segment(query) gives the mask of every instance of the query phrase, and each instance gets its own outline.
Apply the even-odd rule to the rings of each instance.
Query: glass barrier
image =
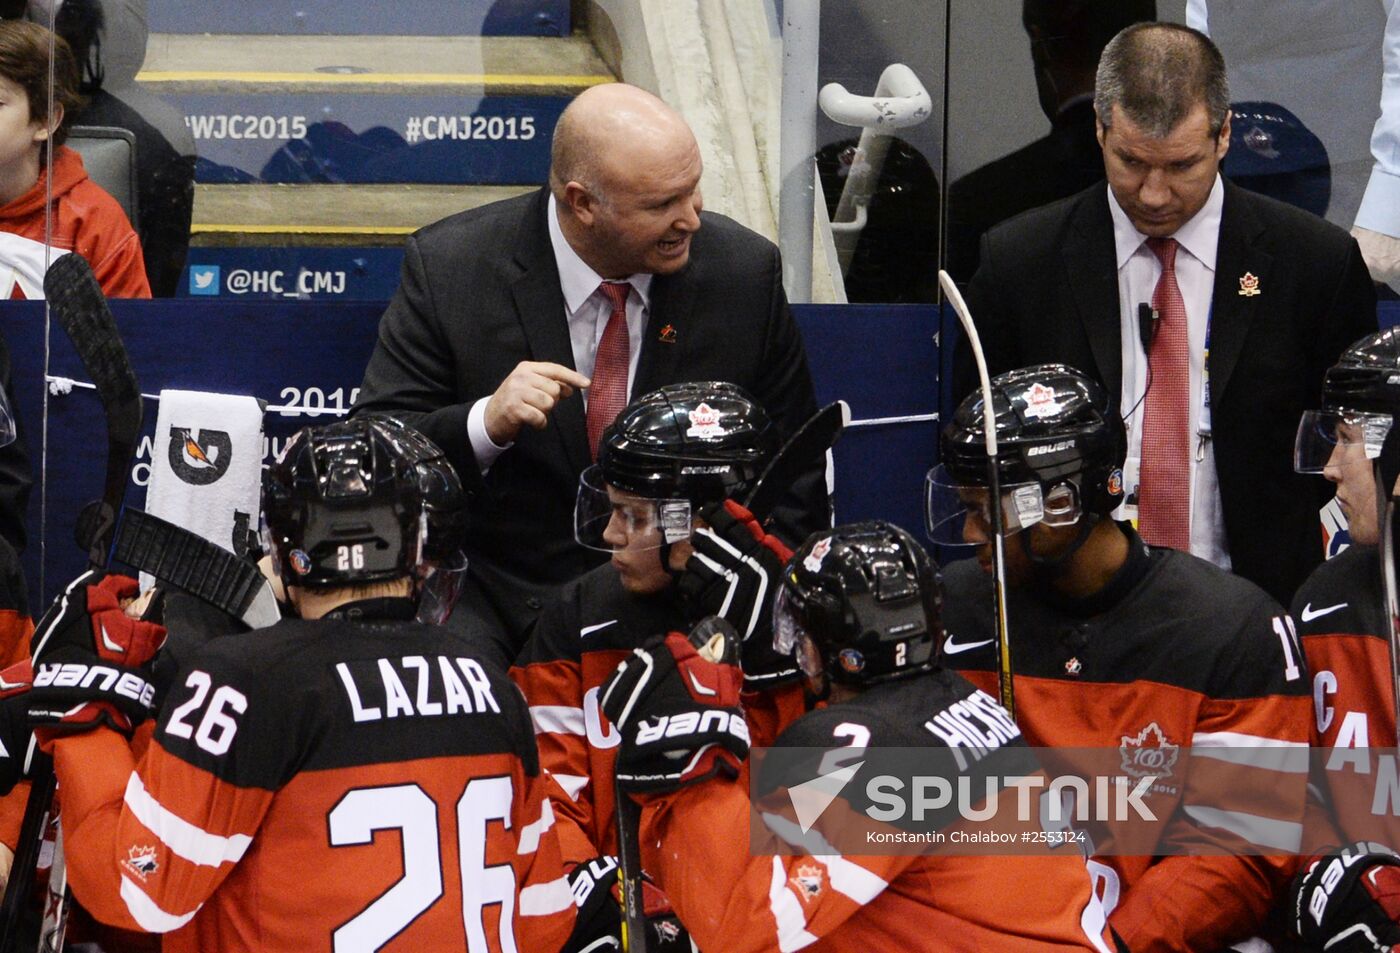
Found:
[[[770,0],[654,6],[621,0],[419,0],[380,10],[331,0],[237,0],[211,5],[162,0],[8,0],[0,14],[48,26],[70,45],[81,102],[64,111],[65,144],[51,177],[61,193],[70,149],[121,210],[139,240],[140,262],[115,213],[81,223],[98,278],[109,295],[211,301],[385,301],[397,286],[405,235],[448,214],[535,190],[546,180],[553,125],[574,94],[618,77],[657,91],[679,106],[717,162],[706,204],[776,238],[782,2]],[[1227,175],[1351,227],[1373,166],[1368,142],[1379,111],[1384,13],[1381,3],[1299,0],[1022,0],[852,0],[821,4],[817,83],[840,83],[854,98],[874,95],[889,65],[905,65],[930,97],[926,115],[861,148],[861,130],[816,112],[815,158],[825,219],[815,257],[827,267],[830,301],[936,303],[939,264],[965,282],[977,268],[977,240],[991,226],[1021,211],[1082,189],[1103,176],[1091,105],[1094,65],[1105,41],[1128,21],[1155,17],[1209,28],[1228,59],[1237,116]],[[22,434],[8,494],[0,465],[0,532],[15,544],[42,540],[40,502],[23,507],[20,472],[39,482],[45,433]],[[50,256],[75,247],[62,193],[33,234]],[[42,266],[12,271],[7,297],[38,297]],[[41,392],[10,395],[31,410],[47,401]]]

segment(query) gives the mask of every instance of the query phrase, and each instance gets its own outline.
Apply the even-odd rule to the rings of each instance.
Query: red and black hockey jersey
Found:
[[[672,589],[649,597],[627,593],[611,566],[603,565],[565,586],[559,599],[543,611],[511,674],[527,699],[543,766],[571,799],[557,806],[588,836],[587,844],[563,844],[568,862],[579,862],[616,851],[612,777],[619,735],[602,713],[598,701],[601,687],[631,650],[653,635],[689,629],[686,615]],[[801,690],[796,686],[743,697],[755,746],[770,742],[781,728],[805,710]]]
[[[214,639],[188,664],[165,702],[153,742],[137,763],[120,735],[104,729],[55,742],[55,766],[61,789],[69,876],[75,895],[95,917],[119,926],[167,934],[164,950],[544,950],[558,948],[572,928],[574,905],[559,857],[556,824],[522,701],[512,682],[442,630],[400,620],[338,618],[311,622],[292,619],[252,634]]]
[[[1147,547],[1130,530],[1130,557],[1116,578],[1090,603],[1059,604],[1028,589],[1007,592],[1017,721],[1031,747],[1097,749],[1130,767],[1150,763],[1157,781],[1145,801],[1159,820],[1154,827],[1133,826],[1133,845],[1107,843],[1100,831],[1091,865],[1113,926],[1134,952],[1221,949],[1258,932],[1277,893],[1287,881],[1301,838],[1307,770],[1307,685],[1295,639],[1279,607],[1258,587],[1185,553]],[[944,574],[945,662],[991,693],[996,691],[997,667],[990,578],[973,560],[948,565]],[[1209,782],[1209,773],[1183,771],[1189,755],[1223,760],[1257,758],[1262,773],[1224,793]],[[1278,849],[1279,856],[1228,856],[1235,845],[1253,851]],[[1182,856],[1194,845],[1211,856]],[[1140,845],[1143,856],[1121,856]]]
[[[1095,950],[1104,953],[1116,949],[1078,848],[1070,846],[997,856],[947,853],[856,854],[828,848],[820,820],[807,833],[789,818],[767,815],[755,821],[751,845],[735,844],[736,832],[750,831],[751,813],[745,777],[736,782],[716,779],[646,800],[642,826],[643,863],[666,892],[699,949],[739,953],[766,951],[871,951],[948,949],[972,953]],[[957,717],[964,718],[968,700],[997,711],[1007,727],[1000,746],[984,754],[978,766],[989,775],[1025,775],[1034,762],[1006,715],[989,697],[952,672],[938,671],[876,686],[856,697],[806,714],[782,733],[774,749],[851,750],[856,758],[878,750],[943,749],[945,740],[922,726],[957,707]],[[864,790],[871,762],[862,760],[844,791]]]
[[[1330,811],[1329,819],[1316,818],[1309,848],[1326,848],[1336,843],[1364,839],[1400,844],[1400,778],[1393,749],[1397,746],[1395,704],[1388,631],[1385,619],[1378,548],[1354,545],[1317,567],[1296,593],[1291,611],[1306,657],[1313,698],[1312,721],[1318,748],[1330,749],[1315,767]]]

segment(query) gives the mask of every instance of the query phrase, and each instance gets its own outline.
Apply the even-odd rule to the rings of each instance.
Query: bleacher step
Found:
[[[192,233],[192,246],[399,246],[413,230],[454,213],[533,190],[533,186],[360,185],[311,184],[299,185],[200,185],[196,187]]]
[[[589,86],[614,78],[584,33],[554,38],[526,37],[398,36],[263,36],[247,34],[180,35],[167,33],[150,36],[144,66],[137,78],[155,92],[166,95],[191,92],[388,93],[441,91],[558,96],[573,96]]]

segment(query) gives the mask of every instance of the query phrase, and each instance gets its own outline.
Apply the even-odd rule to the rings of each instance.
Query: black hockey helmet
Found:
[[[314,590],[409,577],[421,580],[432,567],[458,559],[465,516],[465,501],[459,480],[440,449],[421,434],[388,417],[368,415],[324,426],[303,428],[290,440],[280,459],[265,471],[263,482],[263,541],[285,583]]]
[[[1007,534],[1043,521],[1049,525],[1075,525],[1083,513],[1105,518],[1123,501],[1122,470],[1127,445],[1122,419],[1101,385],[1065,364],[1043,364],[1003,373],[990,381],[998,449],[998,470]],[[980,388],[962,402],[941,436],[942,465],[929,472],[926,482],[926,516],[931,537],[941,543],[961,543],[962,519],[968,506],[967,489],[988,487],[984,404]]]
[[[609,486],[655,505],[643,504],[633,521],[655,520],[655,527],[665,528],[666,543],[689,537],[691,512],[703,504],[743,495],[778,449],[779,435],[763,409],[741,386],[724,382],[695,382],[669,385],[633,400],[601,435],[597,464],[582,473],[575,520],[576,538],[584,546],[611,551],[601,537],[615,509],[607,491]]]
[[[1377,460],[1400,408],[1400,329],[1391,328],[1364,337],[1346,349],[1324,376],[1321,409],[1303,413],[1295,443],[1295,470],[1304,473],[1320,473],[1326,467],[1339,443],[1363,444],[1365,459]],[[1393,472],[1387,485],[1393,484],[1395,476]]]
[[[823,674],[833,682],[854,686],[865,686],[933,669],[938,663],[938,648],[942,640],[941,601],[936,565],[909,533],[885,521],[870,521],[819,531],[808,538],[787,565],[773,610],[775,651],[787,655],[797,652],[798,663],[811,679]],[[814,649],[819,658],[809,656]]]

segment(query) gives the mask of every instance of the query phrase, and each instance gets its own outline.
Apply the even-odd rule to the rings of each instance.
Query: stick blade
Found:
[[[77,536],[79,546],[88,550],[90,562],[95,566],[105,565],[106,555],[127,481],[127,474],[139,437],[143,412],[139,385],[108,303],[87,261],[76,252],[61,255],[45,273],[44,287],[51,315],[70,338],[105,410],[108,443],[108,458],[102,499],[80,517]]]
[[[799,428],[780,449],[759,477],[742,503],[760,521],[767,517],[778,501],[798,476],[835,445],[851,418],[850,406],[844,401],[838,400],[820,409]]]

